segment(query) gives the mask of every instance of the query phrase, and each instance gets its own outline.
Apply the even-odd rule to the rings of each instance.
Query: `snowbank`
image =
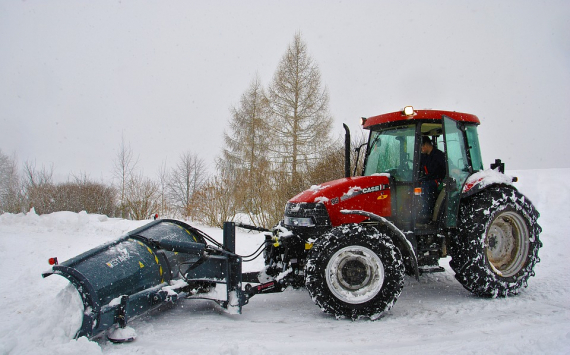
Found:
[[[138,319],[129,324],[137,330],[138,339],[130,344],[115,345],[103,340],[71,339],[81,320],[79,294],[62,278],[57,276],[41,279],[41,273],[49,268],[48,258],[56,256],[62,261],[119,236],[149,221],[130,221],[83,213],[61,212],[39,216],[33,212],[25,214],[5,214],[0,216],[0,237],[2,281],[0,285],[0,354],[288,354],[292,353],[303,354],[405,354],[410,353],[433,354],[484,354],[489,352],[527,354],[557,354],[570,352],[570,313],[567,306],[570,295],[569,237],[570,223],[570,169],[510,171],[506,174],[520,178],[514,185],[532,200],[541,214],[539,222],[543,228],[541,239],[544,245],[539,254],[541,261],[536,268],[536,276],[530,279],[529,286],[516,297],[504,299],[483,299],[472,296],[455,281],[446,259],[442,263],[447,272],[420,277],[420,282],[408,277],[400,299],[384,318],[376,322],[337,320],[321,312],[304,290],[289,290],[280,294],[254,296],[241,315],[226,314],[211,302],[199,300],[184,300]],[[237,253],[248,254],[257,248],[264,236],[238,230]],[[213,237],[221,240],[222,230],[197,226]],[[263,264],[259,261],[244,265],[244,270],[256,270]]]

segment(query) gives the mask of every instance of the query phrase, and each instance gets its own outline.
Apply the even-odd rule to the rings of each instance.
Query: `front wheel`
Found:
[[[349,225],[336,228],[324,234],[315,244],[308,256],[306,270],[306,287],[315,303],[324,311],[334,315],[338,318],[347,317],[354,320],[363,317],[368,317],[374,320],[378,318],[393,306],[401,292],[404,281],[404,266],[400,252],[394,245],[386,232],[382,232],[375,228],[358,225]]]
[[[456,278],[466,289],[479,296],[494,297],[503,297],[517,294],[522,287],[526,287],[528,279],[534,275],[534,266],[539,261],[538,251],[542,244],[539,239],[541,228],[537,222],[539,215],[532,203],[514,188],[497,186],[493,187],[463,201],[460,210],[460,219],[459,232],[451,252],[452,259],[450,265],[456,273]]]

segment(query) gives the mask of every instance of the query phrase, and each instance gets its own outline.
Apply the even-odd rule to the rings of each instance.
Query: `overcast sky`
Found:
[[[509,169],[570,168],[570,1],[202,1],[90,1],[0,0],[0,150],[5,154],[16,154],[20,162],[36,160],[37,167],[53,165],[57,177],[85,173],[94,179],[110,179],[122,136],[139,158],[138,165],[148,177],[155,177],[161,164],[174,166],[182,153],[190,151],[203,158],[213,172],[215,157],[220,154],[231,108],[236,105],[257,73],[266,87],[296,32],[300,32],[329,92],[334,134],[341,135],[344,121],[355,131],[359,130],[358,119],[398,110],[407,105],[472,113],[483,121],[479,130],[485,166],[501,157]]]

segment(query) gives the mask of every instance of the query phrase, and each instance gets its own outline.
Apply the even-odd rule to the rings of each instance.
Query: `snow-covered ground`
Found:
[[[502,299],[485,299],[474,297],[456,282],[447,260],[441,261],[447,272],[420,277],[420,282],[408,277],[403,292],[394,308],[378,321],[338,320],[321,312],[313,303],[305,290],[288,290],[279,294],[254,296],[241,315],[226,314],[212,302],[198,300],[183,300],[141,317],[129,324],[137,330],[138,338],[134,343],[115,345],[103,340],[71,339],[80,320],[75,292],[64,278],[56,276],[42,279],[41,273],[49,269],[48,258],[56,256],[63,261],[148,222],[111,219],[104,216],[62,212],[40,216],[33,213],[16,215],[6,214],[0,216],[0,269],[2,273],[0,285],[0,354],[293,354],[485,354],[490,353],[523,354],[570,354],[570,184],[570,169],[509,171],[520,179],[515,185],[534,202],[541,214],[539,222],[543,228],[541,239],[544,245],[539,254],[541,261],[535,269],[536,274],[519,296]],[[264,240],[261,235],[238,232],[238,254],[249,254]],[[221,239],[221,230],[197,226],[212,236]],[[244,264],[245,271],[261,267],[260,260],[255,265]]]

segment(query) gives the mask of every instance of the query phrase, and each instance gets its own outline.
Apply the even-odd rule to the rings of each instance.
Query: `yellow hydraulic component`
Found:
[[[272,236],[273,243],[274,241],[273,245],[274,247],[278,247],[280,246],[279,239],[279,238],[274,236],[273,238]]]

